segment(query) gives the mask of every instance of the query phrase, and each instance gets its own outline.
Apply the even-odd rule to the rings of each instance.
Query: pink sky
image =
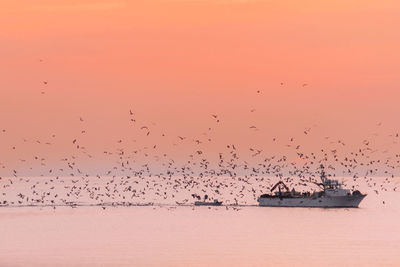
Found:
[[[398,1],[207,1],[131,1],[10,1],[5,0],[0,11],[1,32],[0,127],[8,130],[0,139],[2,159],[10,161],[35,153],[47,154],[68,153],[71,141],[79,136],[85,146],[102,151],[121,138],[138,140],[132,146],[158,144],[168,151],[172,149],[178,135],[199,138],[212,126],[214,143],[207,148],[216,150],[228,143],[265,147],[274,136],[284,139],[297,135],[306,146],[318,147],[317,141],[328,135],[359,142],[377,131],[386,135],[399,131],[400,37],[398,30],[400,26]],[[58,151],[33,145],[34,140],[51,141],[59,146]],[[146,139],[140,128],[143,124],[152,128],[151,140]],[[314,136],[308,139],[302,136],[303,129],[312,127]],[[134,112],[137,121],[133,129],[129,122],[129,109]],[[216,125],[210,114],[219,114],[222,123]],[[248,130],[251,125],[256,125],[261,131]],[[84,138],[79,135],[82,130],[88,131]],[[271,152],[278,151],[279,147],[270,147]],[[56,134],[57,140],[52,139],[51,134]],[[22,137],[30,141],[23,144]],[[383,125],[377,130],[379,121]],[[16,145],[17,150],[9,150]]]

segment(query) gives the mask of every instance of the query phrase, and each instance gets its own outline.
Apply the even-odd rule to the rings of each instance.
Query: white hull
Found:
[[[357,208],[365,196],[366,195],[353,196],[335,196],[331,197],[327,196],[318,197],[314,198],[310,197],[288,198],[270,197],[258,198],[259,206],[276,207],[308,207],[331,208],[339,208],[344,207],[353,208]]]

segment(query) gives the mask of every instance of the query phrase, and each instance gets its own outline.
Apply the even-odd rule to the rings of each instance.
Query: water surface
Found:
[[[0,207],[0,266],[303,266],[400,266],[400,194],[396,192],[389,192],[383,195],[369,195],[362,203],[359,209],[276,208],[254,207],[212,207],[179,207],[175,206],[133,207],[55,207]],[[386,204],[381,204],[384,197]]]

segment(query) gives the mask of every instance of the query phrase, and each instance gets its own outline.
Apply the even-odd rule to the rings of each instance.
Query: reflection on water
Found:
[[[352,265],[365,266],[400,265],[400,194],[394,192],[385,194],[386,205],[381,204],[381,197],[369,195],[358,209],[261,208],[257,207],[242,207],[238,210],[224,207],[108,207],[81,207],[75,208],[67,207],[47,208],[32,207],[12,208],[6,207],[0,208],[0,266],[245,266],[292,265],[335,266]]]

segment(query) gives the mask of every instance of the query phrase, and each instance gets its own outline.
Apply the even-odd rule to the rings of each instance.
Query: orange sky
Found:
[[[199,138],[212,126],[215,142],[208,148],[216,150],[228,143],[262,146],[273,137],[286,138],[299,135],[305,145],[316,146],[316,139],[329,135],[356,141],[375,132],[377,123],[382,122],[381,131],[389,134],[399,130],[400,41],[398,12],[400,5],[398,1],[322,1],[204,0],[96,1],[4,0],[0,12],[1,73],[0,86],[0,127],[8,130],[0,139],[2,160],[22,157],[27,153],[56,153],[50,149],[21,143],[22,138],[33,140],[52,140],[51,135],[56,134],[58,139],[51,141],[67,151],[71,142],[84,128],[88,133],[82,142],[94,149],[102,150],[121,138],[136,139],[136,146],[158,143],[170,151],[177,135]],[[152,127],[152,140],[146,139],[139,128],[144,125]],[[308,127],[313,127],[314,138],[306,139],[300,134]],[[129,109],[134,111],[137,124],[133,129],[129,122]],[[219,114],[221,121],[217,126],[210,114]],[[251,125],[256,125],[261,131],[248,130]],[[8,151],[14,144],[18,144],[17,150]],[[78,117],[84,117],[85,123],[80,122]],[[161,138],[161,133],[165,133],[168,138]]]

